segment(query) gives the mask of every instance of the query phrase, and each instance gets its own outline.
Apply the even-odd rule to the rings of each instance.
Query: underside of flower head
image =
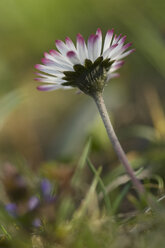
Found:
[[[42,64],[37,64],[35,67],[42,73],[35,73],[40,77],[35,79],[38,81],[47,83],[46,85],[42,85],[36,88],[43,91],[49,91],[59,89],[71,89],[75,87],[79,89],[86,94],[91,95],[98,91],[102,92],[106,83],[112,78],[118,76],[119,74],[115,72],[125,63],[122,59],[134,51],[134,49],[126,51],[131,45],[131,43],[124,44],[126,39],[126,36],[119,35],[119,36],[113,34],[113,30],[109,30],[106,34],[104,42],[102,42],[102,33],[100,29],[98,29],[95,34],[90,35],[86,45],[84,38],[81,34],[77,34],[77,40],[76,47],[69,37],[66,38],[65,42],[58,40],[55,41],[58,51],[52,50],[48,53],[44,53],[44,57],[42,60]]]

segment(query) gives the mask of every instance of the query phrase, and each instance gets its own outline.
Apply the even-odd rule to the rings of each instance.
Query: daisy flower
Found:
[[[77,38],[76,47],[69,37],[66,38],[65,43],[60,40],[56,40],[56,44],[57,50],[52,50],[48,53],[44,53],[44,57],[42,60],[42,64],[37,64],[35,67],[42,73],[37,73],[38,76],[37,81],[47,83],[38,87],[39,90],[46,91],[50,91],[58,89],[68,89],[77,88],[94,99],[110,140],[118,157],[121,162],[139,194],[143,194],[144,190],[143,186],[136,176],[122,148],[111,123],[102,95],[103,90],[108,81],[119,75],[116,71],[124,64],[123,58],[132,53],[134,49],[129,50],[131,43],[125,44],[126,36],[118,35],[114,35],[113,29],[107,31],[104,41],[102,43],[102,33],[100,29],[97,29],[96,34],[91,34],[86,44],[82,35],[78,33]]]
[[[114,30],[108,30],[103,43],[102,38],[102,34],[101,29],[97,28],[96,34],[91,34],[86,44],[84,39],[82,35],[80,34],[77,35],[76,47],[70,38],[66,36],[65,43],[59,39],[55,41],[56,46],[58,50],[52,50],[48,53],[44,53],[44,57],[42,60],[42,64],[38,64],[34,67],[42,72],[36,74],[39,76],[36,81],[48,83],[37,87],[39,90],[46,91],[50,91],[58,89],[71,89],[75,87],[79,88],[83,92],[90,95],[97,91],[102,91],[106,83],[111,79],[119,75],[116,71],[125,63],[122,59],[134,51],[134,49],[128,50],[132,43],[125,44],[126,36],[118,35],[120,36],[114,35]]]

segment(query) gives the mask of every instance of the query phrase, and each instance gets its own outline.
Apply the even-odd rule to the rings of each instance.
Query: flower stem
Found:
[[[140,195],[142,195],[144,192],[144,188],[142,184],[137,178],[127,158],[125,153],[122,148],[118,139],[115,133],[109,117],[104,101],[102,94],[103,93],[97,93],[92,96],[94,99],[99,111],[101,117],[105,127],[110,140],[117,155],[119,159],[123,165],[134,186]]]

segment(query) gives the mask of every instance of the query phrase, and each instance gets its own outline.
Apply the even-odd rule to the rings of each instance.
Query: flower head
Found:
[[[76,47],[69,37],[66,38],[65,43],[60,40],[56,40],[56,46],[58,51],[52,50],[48,53],[44,53],[44,57],[42,60],[42,64],[38,64],[34,67],[42,72],[36,74],[40,77],[35,80],[42,82],[48,83],[47,84],[36,87],[40,90],[45,91],[49,91],[59,89],[71,89],[75,87],[79,88],[83,92],[87,94],[92,95],[96,92],[102,92],[106,83],[112,78],[116,77],[120,74],[114,72],[124,64],[124,62],[122,59],[134,51],[134,49],[126,51],[131,45],[131,43],[124,44],[127,36],[118,35],[120,36],[114,35],[114,30],[108,30],[105,37],[104,42],[102,42],[102,33],[100,29],[97,29],[96,34],[91,34],[86,44],[84,39],[82,35],[80,34],[77,35],[77,40]]]

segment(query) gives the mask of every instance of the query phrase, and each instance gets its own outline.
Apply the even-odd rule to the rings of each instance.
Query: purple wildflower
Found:
[[[35,196],[33,196],[29,199],[28,204],[28,209],[31,211],[35,209],[39,206],[40,202],[38,198]]]
[[[37,218],[33,220],[32,225],[37,228],[41,226],[41,220],[38,218]]]
[[[52,202],[55,200],[55,196],[52,195],[52,185],[48,179],[43,179],[40,186],[41,187],[42,197],[43,202],[47,203]]]
[[[14,203],[8,203],[5,207],[6,210],[10,215],[15,216],[17,215],[17,205]]]
[[[52,190],[52,186],[49,180],[45,179],[43,179],[41,183],[41,190],[44,197],[50,196]]]

